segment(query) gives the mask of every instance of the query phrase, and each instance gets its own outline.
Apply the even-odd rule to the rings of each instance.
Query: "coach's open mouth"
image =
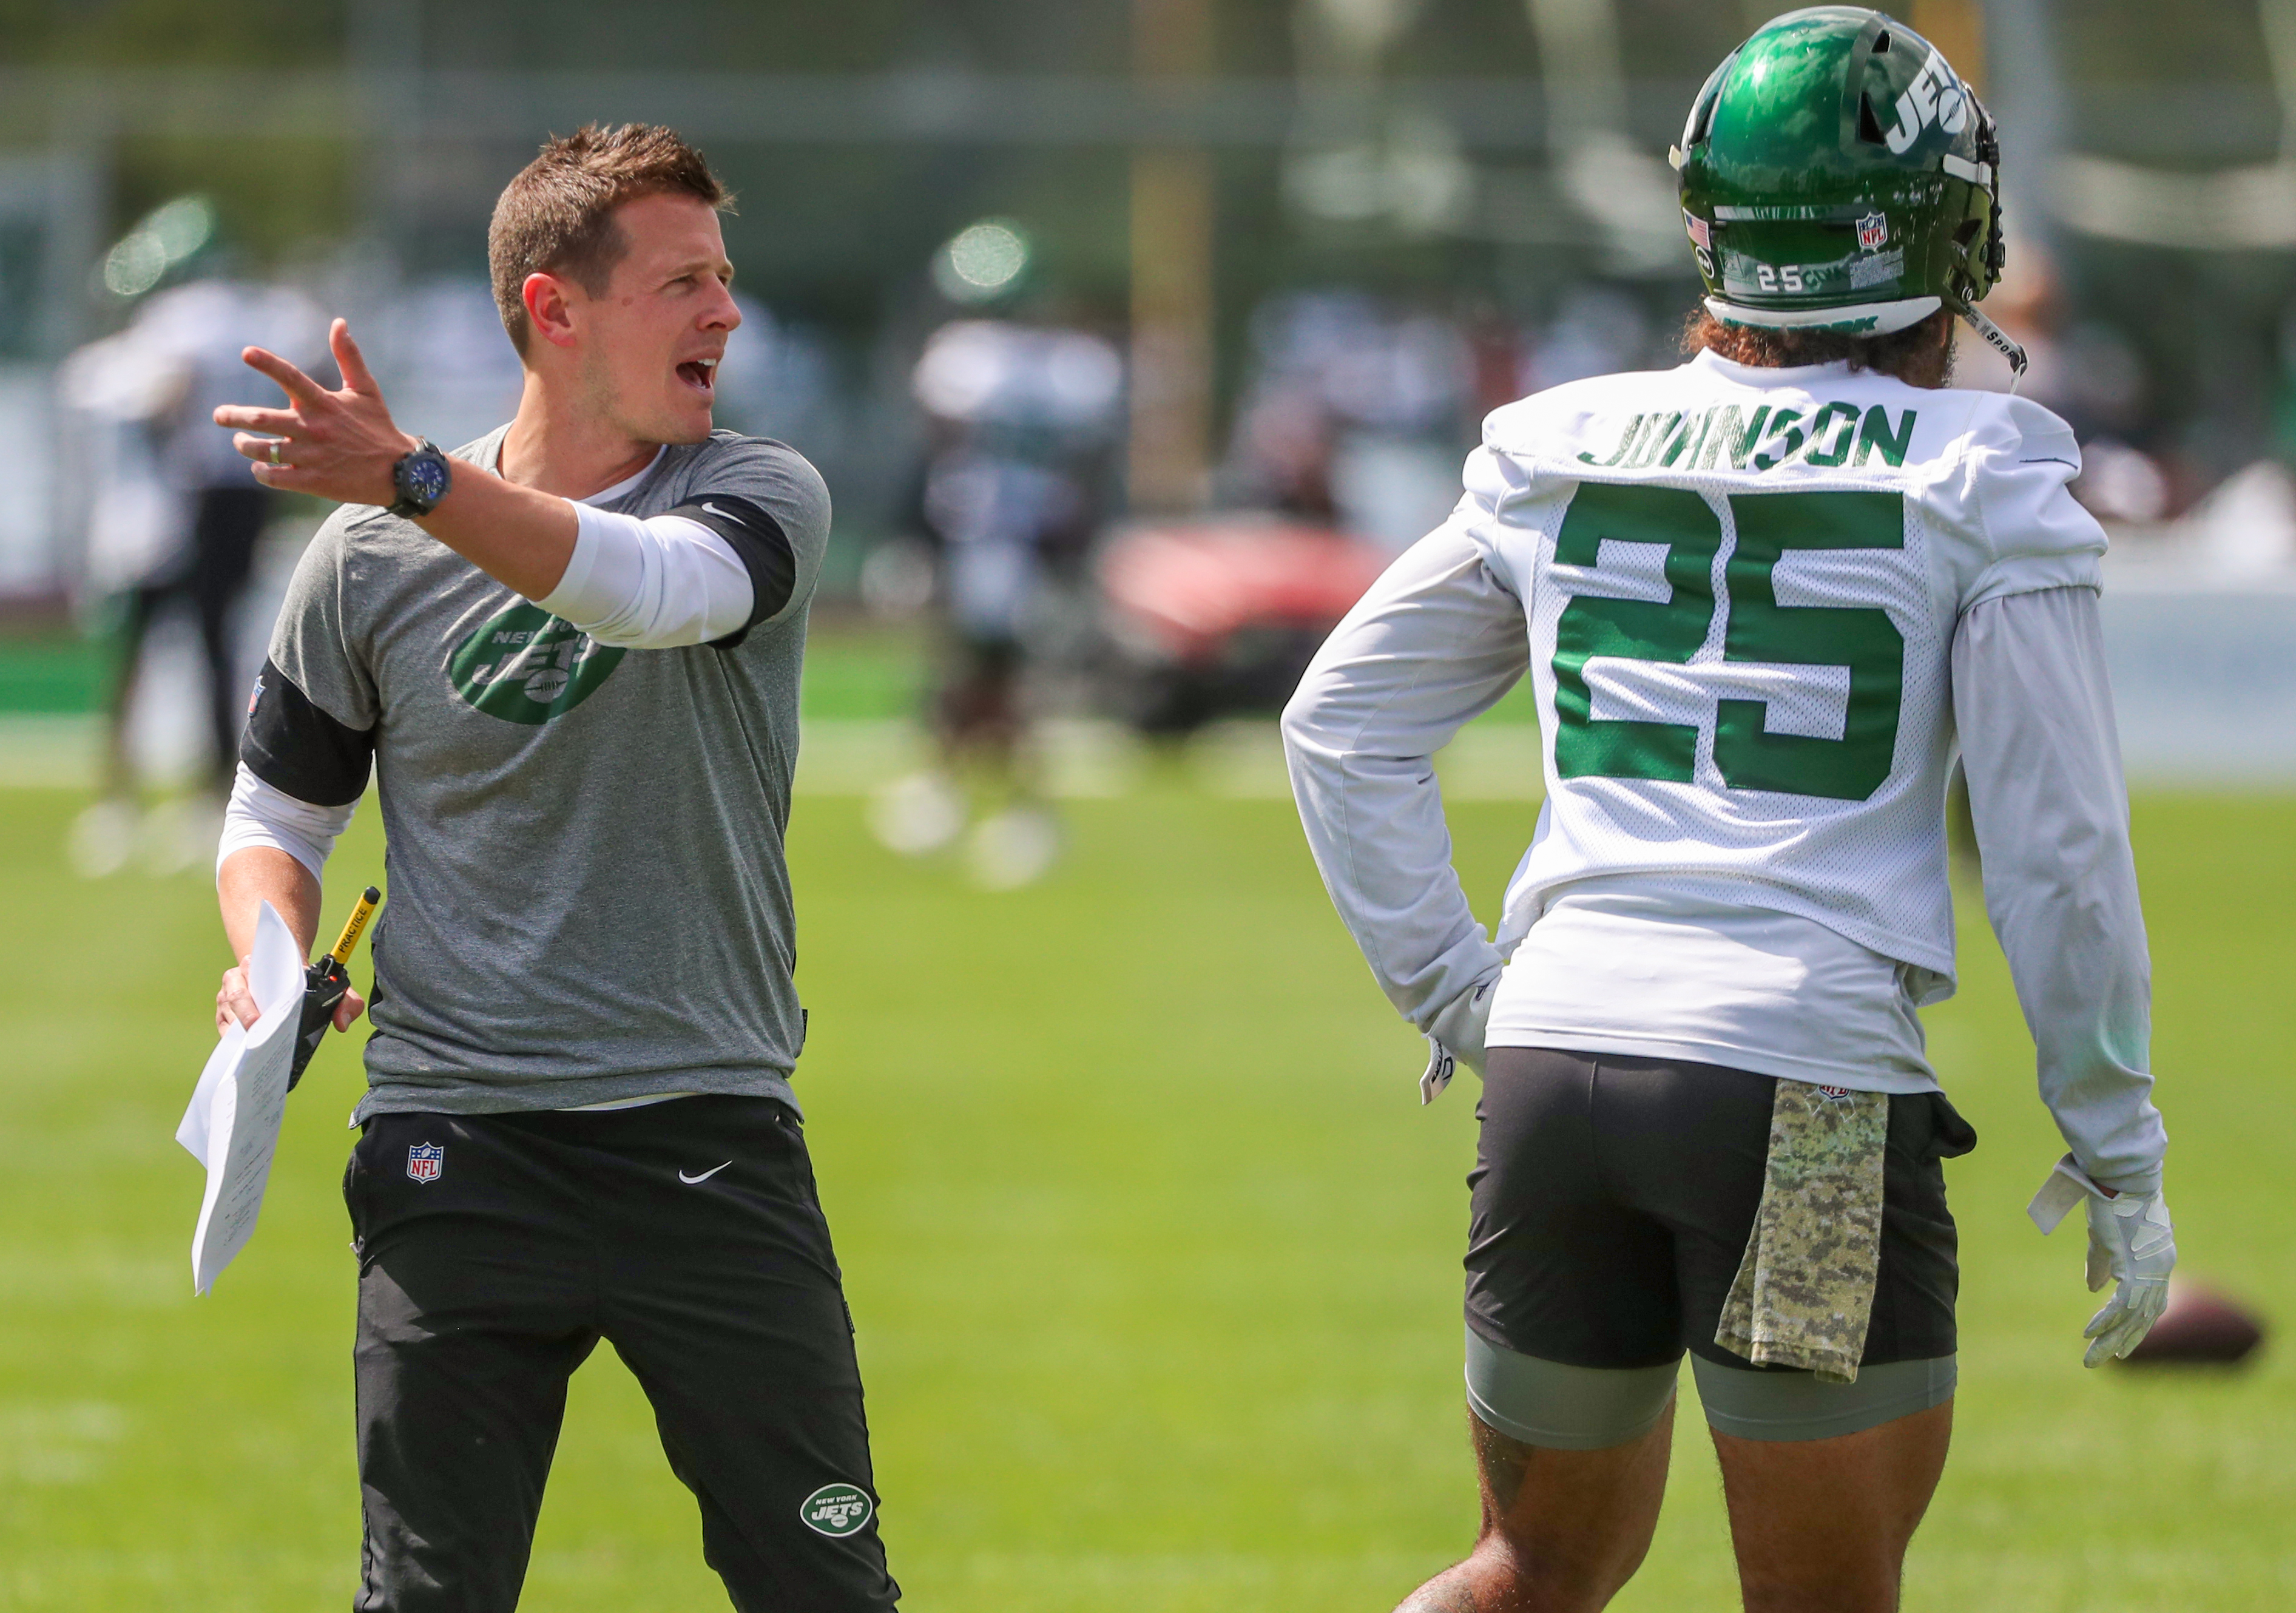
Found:
[[[719,360],[712,358],[684,361],[676,367],[680,379],[690,387],[706,395],[714,393],[714,374]]]

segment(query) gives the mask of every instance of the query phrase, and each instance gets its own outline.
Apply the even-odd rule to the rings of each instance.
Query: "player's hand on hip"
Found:
[[[2170,1217],[2161,1192],[2144,1196],[2125,1192],[2111,1197],[2091,1194],[2085,1202],[2088,1226],[2087,1282],[2093,1293],[2112,1281],[2117,1285],[2111,1299],[2089,1321],[2083,1335],[2091,1340],[2084,1364],[2093,1368],[2110,1359],[2127,1356],[2143,1340],[2166,1308],[2169,1274],[2177,1255]]]
[[[342,390],[331,391],[284,358],[258,347],[243,350],[242,361],[277,383],[290,399],[285,409],[226,405],[213,411],[216,424],[234,430],[234,449],[253,462],[254,475],[264,485],[349,503],[389,506],[398,498],[392,473],[398,461],[420,446],[419,440],[397,428],[378,385],[341,318],[330,327],[330,346],[344,383]]]

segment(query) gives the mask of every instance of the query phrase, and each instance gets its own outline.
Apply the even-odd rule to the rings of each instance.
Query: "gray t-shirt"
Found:
[[[831,502],[815,468],[785,445],[718,431],[705,443],[668,447],[636,487],[606,507],[643,518],[709,494],[765,513],[795,567],[786,602],[734,638],[692,647],[627,650],[597,644],[406,523],[370,506],[341,507],[324,523],[299,562],[272,642],[271,665],[318,714],[304,718],[347,748],[372,739],[388,843],[389,899],[376,925],[368,1090],[354,1118],[388,1112],[480,1113],[562,1108],[668,1093],[751,1093],[793,1102],[787,1082],[804,1040],[784,839],[798,744],[799,687],[808,612],[826,540]],[[492,468],[504,430],[455,456]]]

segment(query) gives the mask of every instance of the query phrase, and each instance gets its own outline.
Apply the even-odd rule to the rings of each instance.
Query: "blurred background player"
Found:
[[[169,871],[201,860],[213,843],[235,765],[250,668],[241,665],[238,613],[252,573],[256,547],[278,498],[246,477],[244,463],[211,424],[216,407],[260,401],[268,384],[240,362],[243,349],[258,345],[307,363],[319,345],[324,324],[308,299],[286,287],[198,275],[212,259],[193,259],[193,278],[143,300],[127,329],[75,352],[60,375],[60,391],[91,473],[85,523],[89,587],[111,621],[113,663],[99,800],[74,823],[70,847],[76,868],[93,876],[115,871],[142,845],[154,868]],[[191,797],[143,811],[129,736],[154,623],[179,610],[197,627],[205,757]]]
[[[1456,499],[1457,445],[1474,417],[1473,366],[1467,342],[1455,322],[1430,310],[1396,306],[1365,292],[1320,291],[1274,299],[1253,312],[1249,363],[1222,488],[1228,501],[1334,528],[1398,554],[1439,521]]]
[[[1059,855],[1060,834],[1029,741],[1033,667],[1074,610],[1084,555],[1106,514],[1122,398],[1123,364],[1110,342],[1086,329],[1013,317],[961,319],[943,325],[930,337],[912,374],[912,393],[929,421],[930,444],[918,486],[916,521],[935,549],[941,638],[930,715],[938,765],[890,783],[873,801],[871,824],[889,848],[914,856],[941,850],[965,834],[975,794],[990,809],[970,830],[965,855],[972,876],[987,888],[1016,887],[1043,876]]]
[[[1642,1564],[1660,1514],[1685,1350],[1718,1456],[1746,1606],[1887,1613],[1946,1459],[1957,1375],[1957,1242],[1940,1163],[1977,1143],[1939,1086],[1915,1010],[1951,995],[1956,970],[1944,810],[1956,749],[1964,756],[1989,909],[2036,1041],[2040,1093],[2070,1150],[2033,1204],[2043,1230],[2085,1205],[2090,1287],[2117,1286],[2087,1328],[2087,1365],[2128,1355],[2162,1312],[2176,1249],[2161,1181],[2166,1140],[2149,1073],[2150,972],[2098,614],[2104,533],[2066,490],[2081,468],[2072,432],[2033,401],[1948,388],[1956,317],[2021,369],[2025,356],[1975,309],[2002,270],[1995,126],[1939,52],[1882,12],[1833,5],[1787,14],[1756,32],[1706,81],[1676,152],[1683,213],[1707,293],[1679,369],[1595,378],[1543,392],[1490,416],[1457,511],[1382,576],[1320,653],[1283,719],[1298,802],[1324,883],[1390,999],[1428,1036],[1427,1101],[1465,1064],[1484,1074],[1467,1261],[1465,1378],[1484,1505],[1476,1551],[1405,1601],[1406,1613],[1601,1609]],[[1472,916],[1456,872],[1431,754],[1529,671],[1544,729],[1546,800],[1493,941]]]

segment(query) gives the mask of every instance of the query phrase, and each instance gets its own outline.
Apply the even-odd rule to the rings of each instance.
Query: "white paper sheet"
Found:
[[[195,1292],[204,1294],[250,1239],[256,1225],[284,1111],[289,1077],[305,991],[305,966],[292,935],[267,901],[260,909],[249,970],[250,991],[260,1015],[251,1029],[234,1025],[224,1033],[205,1067],[175,1136],[208,1170],[206,1188],[192,1246]]]

